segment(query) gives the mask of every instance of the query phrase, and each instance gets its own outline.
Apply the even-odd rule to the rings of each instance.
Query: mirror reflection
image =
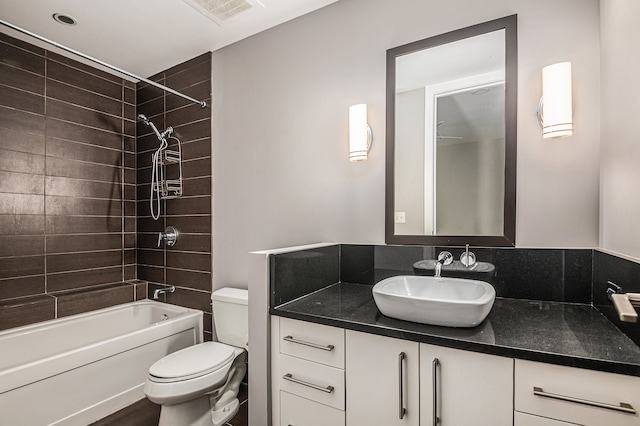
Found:
[[[394,76],[387,94],[394,96],[388,108],[394,115],[387,120],[392,124],[391,158],[392,180],[388,176],[387,205],[387,242],[410,243],[403,236],[439,237],[439,241],[421,240],[415,243],[449,243],[463,242],[483,243],[478,238],[493,237],[490,245],[513,245],[513,238],[504,238],[515,219],[507,217],[505,207],[512,195],[515,203],[515,193],[510,194],[510,170],[516,167],[507,163],[508,142],[515,153],[515,135],[508,132],[507,118],[507,36],[506,26],[492,21],[487,29],[483,24],[443,35],[446,42],[439,36],[388,51],[388,72]],[[499,21],[507,21],[516,17],[509,17]]]

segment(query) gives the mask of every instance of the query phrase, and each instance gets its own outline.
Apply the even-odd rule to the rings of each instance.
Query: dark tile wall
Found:
[[[96,290],[117,296],[114,300],[135,300],[135,286],[103,286],[136,278],[135,239],[135,183],[135,85],[120,78],[0,33],[0,305],[5,312],[0,314],[0,329],[52,318],[81,310],[96,309],[90,297],[81,304],[62,303],[63,298],[82,290]]]
[[[138,122],[137,180],[138,278],[149,281],[149,294],[160,285],[176,285],[175,293],[167,295],[165,300],[170,303],[203,310],[205,314],[205,339],[211,340],[211,312],[210,298],[212,286],[212,255],[211,136],[211,106],[204,108],[141,82],[137,87],[137,113],[146,115],[162,132],[167,126],[173,127],[175,136],[181,140],[183,160],[182,165],[184,195],[179,198],[161,202],[161,217],[156,221],[151,218],[149,203],[152,152],[158,148],[159,141],[149,126]],[[210,105],[211,93],[211,54],[207,53],[149,78]],[[168,226],[176,227],[181,235],[174,247],[157,247],[158,233]]]

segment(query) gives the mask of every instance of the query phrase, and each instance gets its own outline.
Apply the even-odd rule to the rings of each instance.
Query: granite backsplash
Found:
[[[640,292],[640,264],[596,250],[588,249],[472,248],[478,261],[493,263],[497,272],[490,282],[496,290],[497,297],[583,304],[592,304],[636,343],[640,346],[640,326],[620,322],[611,303],[606,298],[607,281],[611,281],[622,287],[624,292]],[[413,263],[426,259],[435,259],[441,250],[449,250],[457,260],[465,248],[459,247],[408,246],[337,244],[318,248],[279,254],[271,256],[271,307],[278,306],[338,282],[371,285],[387,277],[398,275],[413,275]]]

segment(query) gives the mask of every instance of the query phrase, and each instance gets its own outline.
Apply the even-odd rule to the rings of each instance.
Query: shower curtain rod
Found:
[[[145,78],[141,77],[99,60],[63,45],[36,34],[10,23],[0,19],[0,24],[15,30],[19,32],[42,41],[49,44],[98,64],[110,69],[138,80],[183,98],[189,101],[199,105],[204,109],[207,105],[205,101],[200,101],[170,88]]]

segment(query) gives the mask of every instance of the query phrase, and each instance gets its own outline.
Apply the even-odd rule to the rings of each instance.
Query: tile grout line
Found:
[[[44,131],[43,149],[44,163],[43,188],[43,209],[44,231],[44,254],[44,293],[48,295],[48,289],[47,240],[47,187],[46,183],[47,169],[47,114],[47,86],[48,52],[49,51],[45,50],[44,63]],[[54,318],[57,318],[57,297],[54,303]]]
[[[124,187],[126,175],[124,169],[125,143],[124,133],[125,129],[124,119],[125,111],[125,102],[124,104],[125,93],[124,80],[121,78],[121,129],[122,131],[121,140],[120,167],[121,184],[120,185],[121,193],[124,194]],[[126,220],[124,195],[122,196],[120,201],[121,205],[121,244],[122,256],[121,254],[122,262],[122,281],[125,281],[126,262],[125,253],[126,247],[125,232]],[[134,285],[133,294],[133,300],[136,300],[136,291]]]

